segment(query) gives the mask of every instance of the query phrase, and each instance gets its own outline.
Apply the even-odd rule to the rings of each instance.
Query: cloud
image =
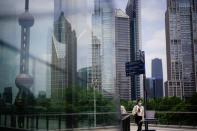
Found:
[[[165,45],[165,31],[163,28],[162,30],[158,30],[152,33],[152,37],[151,38],[150,37],[148,41],[144,42],[144,49],[147,49],[149,53],[159,54],[164,53]]]
[[[126,5],[128,1],[129,0],[115,0],[115,8],[122,9],[124,11],[126,7]]]
[[[162,60],[163,68],[164,82],[167,78],[166,63],[166,49],[165,30],[165,13],[166,7],[165,9],[166,4],[166,0],[152,0],[146,1],[148,0],[142,0],[142,11],[142,19],[142,47],[145,52],[146,56],[146,72],[148,77],[151,77],[151,63],[152,59],[157,58],[161,58]]]
[[[25,0],[1,0],[0,3],[0,16],[15,16],[22,13],[23,11],[24,13],[25,4]],[[48,14],[50,15],[53,11],[53,0],[30,0],[29,3],[29,9],[32,14],[37,14],[42,15],[40,14],[48,15]]]
[[[149,1],[145,0],[142,0],[141,4],[142,3],[141,7],[142,5],[141,13],[142,11],[142,20],[146,21],[147,22],[155,22],[162,21],[164,20],[165,12],[164,10],[165,0],[147,0]]]
[[[146,20],[144,21],[152,22],[161,20],[161,18],[163,18],[161,14],[163,14],[162,10],[153,9],[147,8],[143,8],[142,11],[142,19]]]

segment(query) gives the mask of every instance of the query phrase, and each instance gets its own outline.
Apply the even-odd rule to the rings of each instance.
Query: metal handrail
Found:
[[[58,126],[57,129],[62,129],[62,124],[66,122],[67,124],[66,117],[67,116],[74,117],[78,115],[78,116],[82,116],[82,117],[86,115],[88,116],[91,115],[95,115],[94,113],[63,113],[47,114],[49,113],[39,114],[40,113],[36,114],[4,114],[0,113],[0,120],[3,120],[1,121],[0,122],[0,127],[11,127],[15,128],[28,129],[32,128],[39,129],[40,124],[39,123],[40,120],[44,120],[45,121],[43,125],[41,126],[44,126],[44,129],[49,130],[49,126],[50,126],[49,122],[50,120],[54,120],[56,121]],[[101,113],[96,113],[96,115],[105,115],[117,114],[117,112],[99,112]],[[18,123],[22,123],[22,124],[21,128],[19,125],[21,125]],[[28,122],[36,122],[33,124]],[[104,125],[101,126],[104,127]],[[89,118],[88,120],[90,120]]]

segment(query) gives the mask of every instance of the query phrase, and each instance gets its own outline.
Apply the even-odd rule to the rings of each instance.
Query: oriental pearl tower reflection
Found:
[[[19,113],[22,112],[29,111],[26,109],[31,109],[31,108],[33,105],[34,101],[34,97],[30,90],[30,88],[33,84],[33,79],[29,74],[29,55],[30,37],[30,27],[32,27],[34,23],[34,18],[29,12],[29,0],[25,0],[25,12],[19,16],[18,22],[21,27],[21,43],[20,62],[20,73],[17,77],[16,76],[15,83],[19,90],[15,100],[15,104],[16,108]]]

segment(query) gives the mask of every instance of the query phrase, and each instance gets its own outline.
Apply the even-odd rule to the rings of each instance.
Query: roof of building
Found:
[[[115,16],[118,17],[129,18],[129,16],[124,12],[120,9],[116,9],[115,12]]]

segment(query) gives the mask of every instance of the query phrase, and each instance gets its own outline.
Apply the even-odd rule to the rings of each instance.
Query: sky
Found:
[[[146,73],[147,77],[151,77],[151,60],[155,58],[159,58],[162,59],[163,69],[164,82],[165,81],[167,80],[167,74],[166,67],[167,69],[166,60],[166,49],[165,30],[165,21],[166,1],[168,0],[141,0],[141,29],[142,35],[141,33],[142,41],[142,50],[146,51],[145,52],[146,66]],[[124,11],[128,0],[118,0],[117,3],[117,7],[118,7]]]
[[[165,18],[166,4],[166,0],[141,0],[141,16],[142,48],[145,52],[146,56],[146,69],[147,77],[151,77],[151,60],[154,58],[161,58],[163,63],[164,81],[166,80],[166,64],[165,41]],[[35,19],[34,25],[31,30],[30,53],[43,59],[49,60],[50,56],[48,55],[50,50],[49,46],[51,42],[51,36],[53,29],[53,18],[54,16],[53,11],[54,9],[53,0],[30,0],[30,11],[33,15]],[[78,40],[78,69],[89,65],[90,61],[89,55],[91,48],[91,17],[92,15],[91,6],[93,6],[93,0],[74,0],[71,3],[74,8],[73,9],[74,14],[67,17],[70,23],[72,23],[72,29],[76,31]],[[12,44],[17,47],[20,47],[20,27],[17,21],[17,16],[24,12],[24,0],[0,0],[0,38]],[[37,68],[37,77],[38,84],[42,83],[41,88],[46,86],[47,82],[45,77],[44,81],[46,82],[41,82],[43,77],[46,75],[46,69],[42,66],[38,64],[36,68]],[[119,8],[125,11],[126,5],[128,0],[116,0],[116,8]],[[82,9],[84,10],[77,10]]]
[[[142,11],[141,9],[142,16],[141,14],[142,20],[142,48],[145,52],[146,56],[146,58],[147,76],[151,77],[151,60],[155,58],[161,58],[162,60],[164,76],[164,80],[165,82],[167,78],[167,74],[166,67],[167,69],[166,60],[166,47],[165,28],[165,18],[166,4],[166,0],[142,0]]]

